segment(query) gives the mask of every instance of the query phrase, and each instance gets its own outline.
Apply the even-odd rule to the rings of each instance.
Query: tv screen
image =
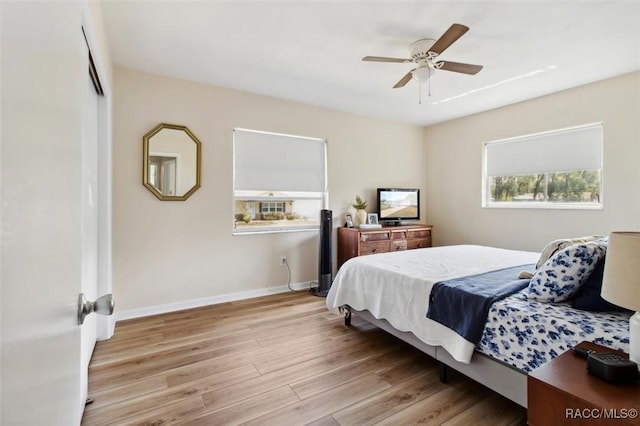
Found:
[[[377,188],[377,204],[379,221],[395,221],[400,222],[404,220],[419,220],[420,214],[419,189],[387,188]]]

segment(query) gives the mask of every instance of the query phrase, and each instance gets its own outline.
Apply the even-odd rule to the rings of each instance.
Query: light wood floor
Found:
[[[473,425],[485,424],[493,426],[525,424],[526,410],[459,374],[450,371],[448,384],[440,384],[437,365],[434,360],[384,332],[354,317],[352,327],[344,327],[342,318],[329,313],[324,304],[325,300],[303,292],[276,295],[120,322],[112,339],[97,344],[89,372],[89,396],[95,401],[85,409],[83,425],[160,425],[173,424],[206,425],[246,424],[259,425],[397,425],[418,424]]]

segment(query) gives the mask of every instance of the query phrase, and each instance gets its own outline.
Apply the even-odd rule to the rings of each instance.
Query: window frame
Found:
[[[578,126],[568,127],[503,139],[484,142],[482,149],[482,173],[481,208],[512,209],[590,210],[602,210],[604,206],[604,198],[603,194],[604,186],[604,127],[602,121]],[[529,201],[521,202],[505,201],[491,201],[491,180],[492,176],[488,176],[488,147],[494,144],[515,142],[520,144],[528,139],[550,137],[565,133],[591,129],[591,128],[600,128],[599,150],[600,168],[584,170],[597,170],[599,174],[599,189],[597,202],[575,202]],[[529,172],[504,176],[525,176],[537,174],[545,174],[545,180],[551,175],[557,173],[566,173],[582,170],[575,170]],[[548,194],[544,193],[547,199]]]
[[[285,201],[260,201],[260,213],[284,213],[285,211]],[[268,207],[268,211],[263,208],[266,204]],[[273,211],[271,208],[273,204]],[[277,208],[281,207],[281,209]]]

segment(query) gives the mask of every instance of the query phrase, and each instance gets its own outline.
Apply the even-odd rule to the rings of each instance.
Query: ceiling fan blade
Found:
[[[447,61],[441,61],[435,64],[438,69],[455,72],[473,75],[477,74],[484,66],[470,64]]]
[[[394,88],[399,88],[403,87],[411,80],[413,71],[415,71],[415,67],[414,69],[410,71],[397,82],[393,87]]]
[[[412,62],[410,59],[392,58],[386,57],[370,56],[366,56],[362,58],[362,61],[383,62],[403,63],[407,63]]]
[[[469,30],[469,28],[463,25],[454,23],[449,28],[433,45],[428,51],[435,53],[439,55]]]

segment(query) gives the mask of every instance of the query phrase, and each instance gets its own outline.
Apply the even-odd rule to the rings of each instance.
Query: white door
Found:
[[[86,246],[83,226],[88,226],[83,219],[83,109],[87,68],[84,41],[81,36],[82,4],[78,2],[0,2],[2,119],[1,126],[1,250],[1,343],[2,361],[0,425],[78,425],[82,414],[82,351],[81,328],[77,323],[77,297],[81,291],[86,262],[83,252]]]
[[[98,296],[98,199],[101,195],[98,188],[98,94],[88,71],[89,65],[89,48],[85,45],[84,54],[87,66],[87,71],[83,77],[83,98],[84,104],[82,126],[83,130],[81,146],[81,261],[82,265],[81,290],[87,300],[94,301]],[[97,320],[96,315],[89,315],[85,319],[81,329],[81,356],[80,401],[86,400],[88,384],[88,366],[95,346],[97,333]]]
[[[253,202],[247,202],[246,205],[247,214],[252,218],[250,219],[254,219],[256,218],[255,213],[255,203]]]

